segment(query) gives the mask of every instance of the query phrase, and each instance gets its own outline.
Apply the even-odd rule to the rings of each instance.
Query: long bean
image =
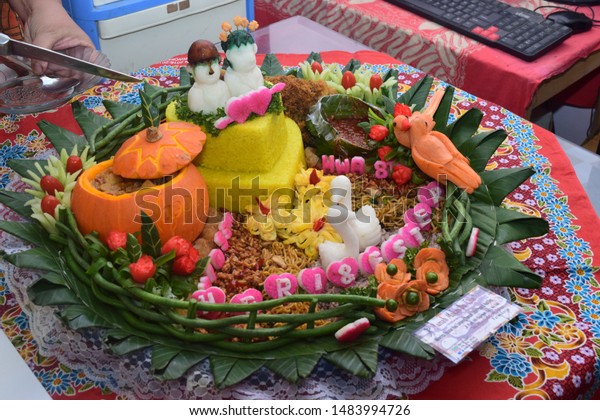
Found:
[[[293,323],[304,324],[313,321],[343,316],[344,314],[349,313],[358,305],[349,303],[322,311],[313,313],[299,314],[261,314],[256,316],[256,323]],[[194,328],[213,329],[221,329],[231,325],[244,324],[248,323],[248,316],[238,316],[221,318],[213,320],[199,318],[197,319],[189,319],[175,312],[170,312],[169,317],[174,321],[182,325]],[[243,304],[235,306],[245,306]]]
[[[123,304],[117,300],[109,296],[107,296],[95,287],[95,283],[89,280],[85,273],[79,268],[74,260],[73,256],[70,252],[66,252],[65,254],[67,266],[79,281],[89,287],[96,298],[104,303],[109,305],[113,307],[124,309]]]

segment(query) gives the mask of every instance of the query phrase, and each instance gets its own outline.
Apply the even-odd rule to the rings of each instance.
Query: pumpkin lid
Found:
[[[152,130],[146,129],[125,141],[114,157],[113,172],[125,178],[136,179],[156,179],[176,172],[191,163],[194,158],[200,153],[206,140],[206,135],[199,126],[185,122],[178,121],[162,123],[157,128],[157,133],[152,134]]]

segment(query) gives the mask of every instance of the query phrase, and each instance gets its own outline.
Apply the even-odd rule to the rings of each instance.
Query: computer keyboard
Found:
[[[490,46],[494,47],[527,61],[532,61],[558,45],[571,35],[572,31],[569,27],[546,20],[542,15],[525,8],[515,7],[496,0],[386,0],[391,3],[415,13]]]

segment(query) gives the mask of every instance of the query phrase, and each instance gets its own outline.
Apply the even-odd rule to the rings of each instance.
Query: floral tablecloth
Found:
[[[489,99],[520,116],[524,116],[534,97],[536,91],[542,82],[562,73],[579,60],[583,59],[600,48],[600,29],[595,27],[590,31],[573,35],[557,47],[533,62],[526,62],[501,51],[487,46],[382,0],[316,0],[308,2],[301,0],[255,0],[256,18],[262,26],[293,16],[301,15],[372,48],[390,55],[395,58],[482,98]],[[556,3],[539,0],[502,0],[506,3],[532,10],[541,6],[556,6]],[[579,10],[591,17],[600,15],[600,5],[591,8],[583,7]],[[557,9],[544,8],[539,11],[545,15]]]
[[[600,241],[595,231],[599,221],[566,156],[553,135],[497,105],[457,89],[452,112],[455,117],[476,106],[485,112],[481,129],[504,128],[510,135],[489,163],[488,169],[530,165],[536,169],[535,175],[507,197],[504,205],[549,220],[551,231],[546,236],[512,243],[512,249],[516,257],[545,279],[540,290],[515,289],[508,291],[512,300],[522,307],[523,313],[497,333],[456,367],[440,357],[428,363],[404,359],[388,352],[380,354],[380,371],[372,381],[354,380],[322,365],[313,376],[297,386],[284,385],[275,378],[257,375],[237,388],[216,392],[204,376],[195,378],[195,384],[205,381],[201,392],[191,387],[189,376],[180,393],[163,393],[160,383],[151,380],[145,372],[148,385],[126,388],[114,372],[132,370],[131,359],[114,359],[104,372],[91,361],[101,349],[101,343],[94,342],[93,334],[82,333],[77,339],[92,341],[87,347],[74,343],[66,347],[59,342],[65,332],[36,340],[41,324],[52,319],[52,315],[28,303],[25,293],[20,287],[36,274],[15,271],[2,264],[0,274],[0,322],[3,330],[53,399],[142,398],[197,398],[206,397],[229,398],[353,398],[387,398],[403,396],[414,398],[472,398],[479,399],[532,398],[592,398],[600,387],[600,278],[597,270]],[[0,121],[0,187],[7,190],[20,189],[25,186],[5,163],[12,158],[42,158],[54,152],[36,123],[42,119],[77,131],[70,107],[66,105],[48,112],[26,116],[4,115]],[[381,70],[391,64],[399,66],[401,87],[405,89],[423,76],[422,72],[398,62],[385,54],[364,51],[354,54],[331,52],[321,54],[326,62],[346,63],[352,56]],[[103,99],[137,102],[139,85],[106,81],[77,98],[88,108],[100,113],[104,112]],[[165,86],[176,83],[180,67],[186,64],[185,57],[179,56],[138,72],[150,83]],[[282,65],[294,65],[304,60],[306,55],[278,55]],[[7,250],[20,245],[8,235],[1,233],[0,244]],[[2,219],[14,219],[19,216],[4,208],[0,208]]]

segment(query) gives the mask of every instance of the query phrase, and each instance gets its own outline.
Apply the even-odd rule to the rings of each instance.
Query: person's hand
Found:
[[[60,0],[22,0],[10,2],[12,6],[24,22],[24,40],[38,46],[54,50],[67,50],[76,47],[87,47],[95,50],[94,44],[86,34],[71,18],[63,7]],[[31,66],[34,73],[39,75],[46,74],[48,67],[47,62],[32,60]]]

